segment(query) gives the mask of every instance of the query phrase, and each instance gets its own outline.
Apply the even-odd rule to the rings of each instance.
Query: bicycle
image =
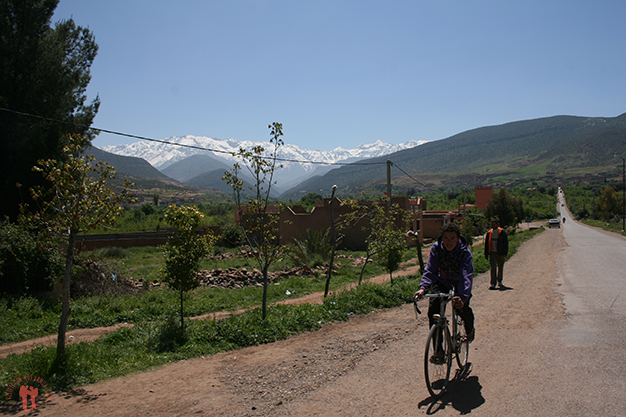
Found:
[[[445,391],[449,382],[453,355],[456,359],[457,365],[461,371],[465,371],[468,363],[469,343],[463,320],[456,313],[456,309],[452,308],[452,315],[451,322],[446,316],[446,306],[454,296],[454,288],[448,293],[425,294],[424,297],[441,299],[440,306],[440,313],[434,315],[435,322],[430,329],[426,344],[424,359],[424,369],[426,384],[429,392],[435,398],[439,398]],[[416,316],[421,313],[417,305],[418,297],[414,297]],[[450,331],[450,322],[452,323],[452,331]]]

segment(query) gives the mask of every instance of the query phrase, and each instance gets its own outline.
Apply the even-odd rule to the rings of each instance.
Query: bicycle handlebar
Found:
[[[439,298],[450,298],[450,299],[454,297],[454,291],[452,290],[448,293],[440,293],[426,294],[422,297]]]
[[[424,297],[435,298],[447,298],[446,302],[447,301],[451,300],[454,296],[454,289],[451,289],[449,293],[440,293],[426,294],[422,296]],[[421,312],[418,307],[417,303],[421,297],[417,296],[414,296],[413,300],[414,306],[414,308],[416,312],[416,319]]]

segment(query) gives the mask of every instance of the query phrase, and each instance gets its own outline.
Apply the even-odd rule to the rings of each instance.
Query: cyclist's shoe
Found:
[[[472,329],[471,332],[470,331],[467,336],[467,340],[470,344],[471,343],[474,341],[475,337],[475,329]]]
[[[498,285],[498,289],[502,290],[506,288],[501,281],[500,283],[499,281]]]
[[[432,355],[429,361],[430,361],[430,363],[437,365],[441,365],[445,363],[445,356],[444,352],[439,352],[433,355]]]
[[[496,289],[495,285],[490,285],[489,290],[495,290]]]

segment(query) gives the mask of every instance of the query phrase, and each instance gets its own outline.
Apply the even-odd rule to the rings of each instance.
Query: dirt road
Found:
[[[433,414],[443,416],[465,414],[485,416],[520,415],[577,415],[564,412],[562,398],[554,398],[552,387],[561,383],[560,369],[550,367],[550,356],[558,354],[558,347],[549,342],[552,334],[566,322],[557,287],[557,268],[553,257],[565,246],[561,229],[549,229],[525,243],[504,268],[507,291],[489,291],[487,273],[476,277],[472,302],[476,317],[477,337],[470,350],[471,373],[463,380],[452,382],[449,393],[440,401],[432,403],[423,381],[422,355],[427,329],[425,314],[416,321],[412,306],[405,306],[355,318],[347,322],[325,326],[319,331],[298,336],[279,342],[177,363],[156,370],[94,384],[61,396],[53,395],[49,401],[38,405],[40,416],[136,416],[140,415],[163,416],[407,416]],[[576,391],[568,399],[568,411],[576,410]]]

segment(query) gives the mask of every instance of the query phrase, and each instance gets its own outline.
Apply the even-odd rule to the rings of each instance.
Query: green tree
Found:
[[[613,187],[607,187],[602,190],[600,196],[597,198],[595,210],[595,217],[599,219],[605,219],[607,223],[611,220],[610,219],[620,212],[619,198],[616,192]]]
[[[347,199],[343,204],[351,207],[351,211],[342,216],[342,228],[354,227],[358,223],[366,219],[366,223],[362,228],[369,233],[366,239],[366,259],[361,270],[359,281],[361,283],[364,270],[370,258],[375,260],[387,269],[390,274],[390,279],[392,283],[392,273],[397,270],[401,261],[403,252],[406,247],[406,230],[410,221],[410,213],[403,209],[398,204],[391,204],[389,214],[386,209],[388,198],[383,196],[377,203],[367,204],[361,204],[354,200]]]
[[[80,233],[105,225],[114,225],[115,220],[123,211],[122,203],[132,201],[128,189],[132,184],[127,181],[119,195],[114,193],[107,185],[107,180],[115,178],[115,170],[105,162],[93,163],[94,157],[81,155],[81,148],[87,142],[78,135],[72,135],[69,139],[69,144],[64,147],[64,162],[52,159],[40,161],[32,170],[42,173],[49,185],[48,187],[34,186],[30,191],[38,209],[32,214],[28,214],[29,210],[26,204],[22,205],[22,214],[27,221],[40,226],[52,236],[60,238],[65,247],[65,268],[64,277],[56,282],[54,291],[56,298],[61,292],[62,300],[62,311],[57,343],[57,358],[65,354],[65,335],[70,312],[70,283],[74,261],[76,237]]]
[[[271,188],[275,185],[274,174],[276,169],[283,167],[277,161],[280,147],[284,145],[282,128],[282,124],[275,122],[268,126],[271,135],[270,143],[271,149],[267,152],[263,146],[258,145],[249,150],[242,148],[232,155],[240,158],[244,167],[254,180],[254,184],[249,186],[250,196],[244,202],[244,182],[238,177],[243,168],[240,163],[234,164],[232,170],[225,172],[223,179],[233,188],[236,208],[240,222],[240,227],[245,240],[254,250],[253,253],[263,277],[262,318],[266,318],[267,310],[268,272],[271,265],[277,258],[281,252],[278,235],[279,215],[269,207]],[[277,205],[278,210],[282,209]]]
[[[6,219],[0,222],[0,294],[9,294],[20,295],[47,291],[51,289],[54,278],[62,272],[63,265],[57,250],[52,249],[52,245],[39,244],[43,235],[27,222],[10,222]]]
[[[488,219],[493,218],[499,218],[500,226],[504,227],[509,226],[514,226],[525,218],[522,200],[515,197],[507,193],[505,189],[501,189],[489,202],[485,210],[485,215]]]
[[[477,236],[482,230],[483,225],[486,224],[485,218],[481,211],[477,209],[472,209],[467,210],[465,215],[459,223],[461,229],[461,233],[467,240],[470,247],[473,245],[474,240],[474,236]]]
[[[310,211],[315,205],[317,201],[322,200],[323,200],[323,196],[321,194],[317,193],[310,192],[301,198],[299,203],[298,204],[302,205],[306,210]]]
[[[199,234],[198,229],[204,214],[194,207],[169,205],[165,213],[165,220],[177,229],[164,247],[165,259],[164,273],[166,282],[174,289],[180,292],[180,328],[184,331],[184,292],[192,290],[198,287],[200,283],[198,276],[198,272],[200,268],[200,261],[209,254],[216,239],[212,234]]]
[[[98,49],[92,33],[87,29],[76,26],[72,19],[60,22],[52,29],[50,22],[59,0],[2,0],[0,4],[0,193],[0,216],[8,215],[14,221],[17,217],[22,198],[16,185],[18,181],[28,189],[34,186],[43,184],[42,178],[30,170],[41,159],[62,159],[68,133],[86,135],[100,104],[97,96],[90,104],[86,103],[86,89],[91,79],[90,68]],[[62,124],[49,119],[60,120]]]

